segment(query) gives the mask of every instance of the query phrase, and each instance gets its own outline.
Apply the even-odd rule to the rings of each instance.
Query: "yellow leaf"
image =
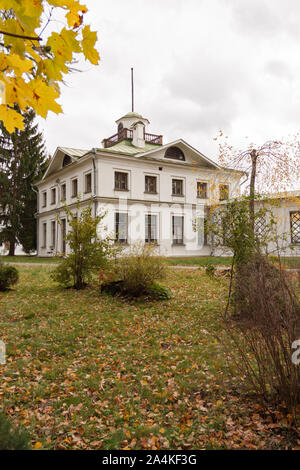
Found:
[[[38,443],[37,441],[34,445],[34,449],[40,449],[42,447],[42,443],[38,441]]]
[[[23,130],[24,128],[23,118],[21,114],[3,104],[4,105],[0,105],[0,120],[3,121],[4,125],[9,133],[13,133],[16,127],[17,128]]]
[[[90,26],[86,25],[82,32],[82,34],[83,38],[81,43],[82,45],[83,52],[86,59],[90,61],[90,62],[95,65],[99,64],[100,56],[98,52],[94,47],[97,40],[97,33],[90,30]]]
[[[39,115],[46,118],[49,110],[53,111],[54,113],[58,114],[62,112],[61,106],[57,103],[56,103],[55,99],[59,97],[59,92],[52,86],[46,84],[46,82],[41,79],[37,79],[29,83],[33,93],[32,106]]]
[[[33,67],[33,64],[31,60],[26,59],[22,59],[19,55],[15,54],[10,54],[6,57],[8,62],[14,69],[16,72],[16,68],[21,74],[24,73],[29,73]]]

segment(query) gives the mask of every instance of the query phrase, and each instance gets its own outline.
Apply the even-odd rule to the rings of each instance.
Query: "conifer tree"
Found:
[[[33,110],[28,109],[26,113],[22,113],[24,120],[24,130],[15,129],[14,133],[9,133],[0,120],[0,243],[9,242],[9,255],[14,257],[16,244],[21,244],[25,252],[30,253],[36,249],[36,223],[35,214],[37,210],[37,195],[35,191],[34,185],[42,176],[48,164],[42,133],[38,131],[38,126],[35,122],[35,114]],[[15,107],[18,112],[20,111]]]

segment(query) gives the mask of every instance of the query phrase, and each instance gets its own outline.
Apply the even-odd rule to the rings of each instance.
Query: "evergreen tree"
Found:
[[[26,253],[30,253],[36,249],[36,223],[35,214],[37,210],[37,195],[34,188],[34,184],[41,178],[48,164],[43,136],[38,129],[38,125],[34,123],[35,118],[35,114],[33,110],[28,109],[27,113],[23,113],[25,124],[23,131],[17,129],[12,133],[8,132],[0,120],[0,244],[4,242],[9,242],[9,255],[14,256],[16,244],[21,244]]]

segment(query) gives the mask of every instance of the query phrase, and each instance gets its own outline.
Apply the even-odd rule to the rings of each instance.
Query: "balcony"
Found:
[[[103,144],[104,148],[108,148],[116,144],[121,141],[126,139],[128,140],[132,140],[133,138],[133,130],[125,128],[124,127],[121,131],[115,134],[108,138],[103,140]],[[159,145],[163,145],[163,136],[161,135],[157,135],[146,133],[144,133],[145,142],[148,143]]]

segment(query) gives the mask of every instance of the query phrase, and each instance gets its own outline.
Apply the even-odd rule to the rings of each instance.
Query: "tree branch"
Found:
[[[0,30],[0,34],[2,34],[13,37],[18,38],[31,40],[36,41],[40,41],[43,39],[39,37],[34,37],[22,35],[11,33]]]

